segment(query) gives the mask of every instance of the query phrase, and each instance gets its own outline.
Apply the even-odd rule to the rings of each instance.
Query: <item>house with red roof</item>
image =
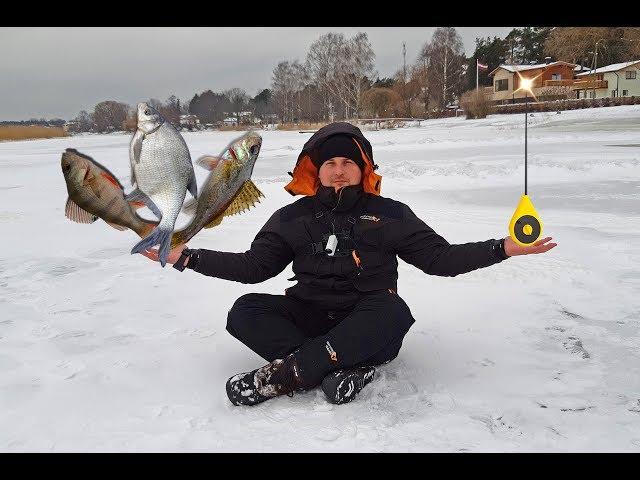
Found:
[[[526,94],[531,99],[531,93],[520,88],[522,79],[529,79],[533,81],[531,90],[536,97],[547,87],[572,87],[576,70],[583,69],[578,65],[562,61],[557,61],[540,64],[518,65],[501,64],[488,75],[493,78],[493,90],[490,94],[491,100],[501,103],[508,103],[524,99]]]

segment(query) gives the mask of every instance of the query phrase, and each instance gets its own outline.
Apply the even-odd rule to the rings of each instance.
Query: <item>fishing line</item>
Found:
[[[535,208],[528,195],[528,115],[528,98],[526,92],[530,87],[525,90],[525,143],[524,156],[525,163],[524,174],[524,194],[522,195],[509,224],[509,232],[512,239],[518,244],[522,246],[528,246],[532,244],[541,236],[543,225],[538,213]]]

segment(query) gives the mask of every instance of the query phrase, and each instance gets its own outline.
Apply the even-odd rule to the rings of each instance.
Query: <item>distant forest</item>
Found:
[[[476,88],[476,61],[489,67],[478,72],[479,86],[491,86],[491,79],[488,74],[501,64],[541,63],[546,59],[575,63],[591,68],[640,58],[640,28],[622,27],[531,27],[515,28],[504,38],[476,38],[474,52],[470,57],[465,56],[461,37],[454,27],[439,27],[423,45],[416,60],[408,64],[402,63],[392,77],[380,78],[375,69],[375,55],[366,33],[358,33],[350,38],[340,33],[327,33],[314,40],[302,62],[297,59],[279,62],[273,69],[271,84],[252,96],[239,87],[219,92],[207,90],[182,100],[173,95],[165,100],[149,99],[148,103],[158,110],[166,119],[183,128],[196,129],[218,127],[227,124],[243,125],[278,123],[324,122],[345,119],[395,117],[430,118],[438,116],[451,105],[458,103],[462,95]],[[71,132],[106,132],[135,129],[135,107],[115,100],[106,100],[97,104],[92,112],[82,111],[73,119],[33,120],[17,122],[4,121],[0,124],[64,126]]]

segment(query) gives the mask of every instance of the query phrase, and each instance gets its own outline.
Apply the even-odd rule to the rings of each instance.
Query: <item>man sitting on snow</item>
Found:
[[[498,263],[511,256],[546,252],[556,246],[545,238],[528,247],[521,247],[510,238],[452,245],[417,217],[406,204],[380,196],[381,178],[376,172],[371,145],[358,128],[348,123],[336,122],[321,128],[304,145],[286,190],[293,195],[301,194],[305,196],[275,212],[254,239],[249,250],[244,253],[221,252],[204,249],[185,251],[180,264],[205,275],[246,283],[260,283],[279,274],[291,261],[297,284],[285,290],[285,295],[251,293],[238,298],[228,314],[227,331],[269,362],[261,368],[230,377],[225,388],[233,405],[254,405],[273,397],[321,386],[329,401],[337,404],[348,402],[373,378],[376,366],[393,360],[398,354],[404,337],[414,322],[410,309],[397,292],[397,256],[431,275],[454,276]],[[175,264],[181,257],[184,245],[171,250],[168,261]],[[143,254],[157,261],[157,252],[153,250]]]

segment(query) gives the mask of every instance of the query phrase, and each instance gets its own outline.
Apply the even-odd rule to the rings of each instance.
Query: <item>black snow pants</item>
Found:
[[[280,359],[297,350],[296,357],[301,374],[304,388],[316,387],[327,374],[334,370],[364,365],[377,365],[388,362],[397,356],[402,344],[403,338],[415,321],[406,303],[393,291],[384,290],[366,293],[349,311],[329,311],[318,309],[312,305],[289,296],[254,293],[244,295],[235,302],[228,315],[227,331],[269,362]]]

